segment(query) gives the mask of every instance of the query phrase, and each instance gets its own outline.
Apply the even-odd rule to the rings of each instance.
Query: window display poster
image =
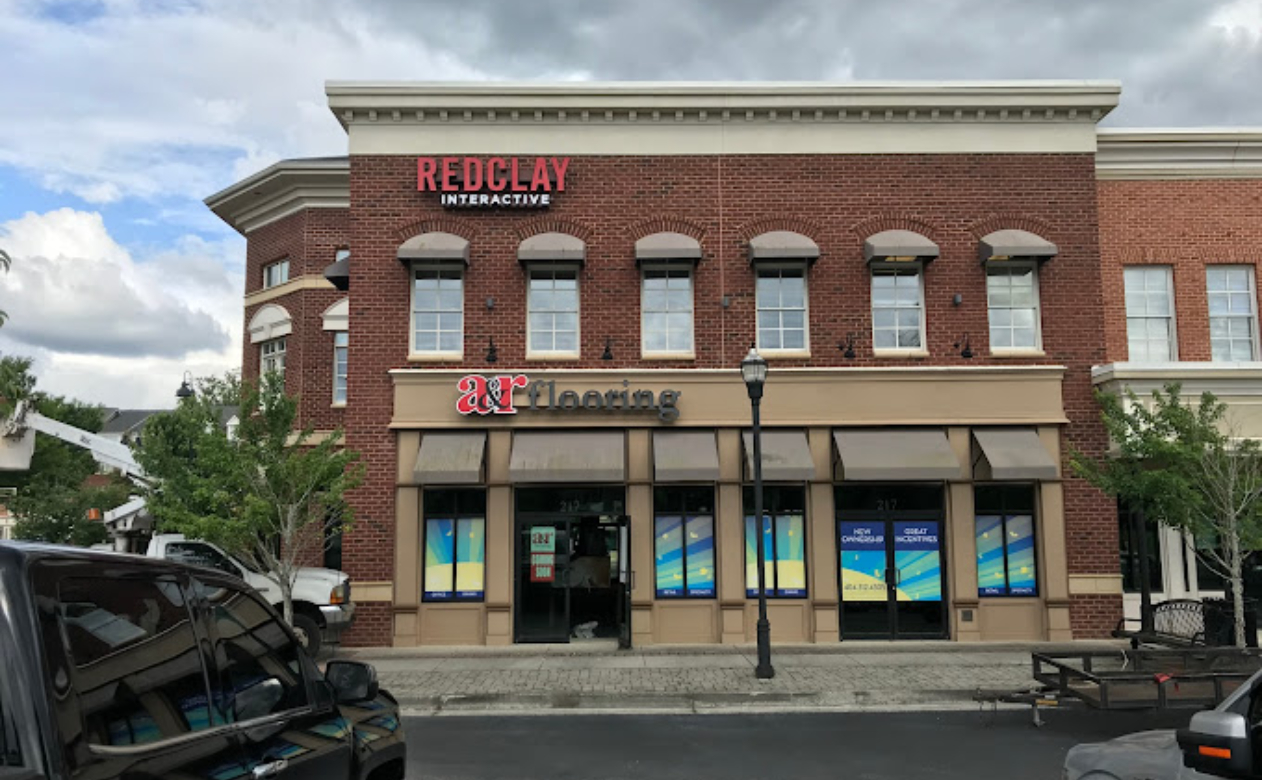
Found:
[[[532,526],[530,532],[530,582],[552,582],[555,578],[555,551],[556,527],[550,526]]]
[[[426,521],[423,584],[424,597],[428,600],[477,599],[484,598],[485,518],[431,518]]]
[[[686,589],[689,597],[715,597],[715,581],[714,520],[711,516],[688,517],[686,525],[687,569]]]
[[[1008,594],[1014,596],[1037,596],[1033,517],[1026,515],[1008,517],[1006,525],[1005,543],[1007,547],[1008,567]]]
[[[655,519],[656,592],[657,598],[672,598],[682,596],[684,592],[683,546],[683,525],[681,517],[658,515]]]
[[[842,521],[840,525],[840,550],[842,589],[842,600],[852,602],[882,602],[888,600],[888,591],[885,576],[887,561],[886,555],[885,526],[884,521],[858,522]]]
[[[745,523],[746,590],[748,598],[756,598],[758,594],[757,539],[755,532],[754,516],[746,516]],[[765,586],[769,595],[774,594],[775,581],[774,538],[772,532],[772,519],[765,515],[763,524],[765,564],[764,568]]]
[[[939,523],[935,521],[895,521],[893,525],[895,566],[898,572],[897,583],[897,600],[902,601],[916,601],[929,602],[942,600]]]
[[[1004,563],[1004,543],[1001,516],[989,515],[978,515],[975,521],[975,540],[977,559],[979,597],[1008,595]]]
[[[455,585],[457,599],[481,599],[484,595],[485,518],[462,518],[457,521]]]
[[[804,535],[804,517],[799,514],[794,515],[781,515],[776,518],[776,538],[775,555],[777,570],[776,595],[783,597],[804,597],[807,592]]]
[[[451,519],[427,519],[426,524],[424,573],[423,585],[424,597],[431,600],[445,600],[452,599],[454,595],[454,560],[455,546],[454,542],[455,522]]]

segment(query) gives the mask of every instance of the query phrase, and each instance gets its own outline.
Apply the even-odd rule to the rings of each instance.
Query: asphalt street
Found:
[[[1027,710],[981,715],[977,712],[689,715],[604,715],[407,717],[409,780],[620,780],[627,777],[657,780],[754,780],[791,779],[902,780],[908,778],[1057,780],[1066,750],[1077,743],[1103,740],[1139,730],[1184,726],[1191,713],[1106,713],[1078,710],[1050,711],[1042,728],[1032,727]]]

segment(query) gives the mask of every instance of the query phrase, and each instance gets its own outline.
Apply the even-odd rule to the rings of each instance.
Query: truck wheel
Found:
[[[311,657],[315,657],[319,650],[322,642],[321,629],[315,620],[304,614],[295,614],[293,620],[293,629],[300,643]]]

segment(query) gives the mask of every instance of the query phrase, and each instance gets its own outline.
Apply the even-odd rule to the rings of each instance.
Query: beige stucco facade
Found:
[[[679,391],[678,419],[668,424],[649,411],[529,410],[519,389],[516,414],[463,416],[455,410],[461,371],[403,370],[393,372],[398,456],[395,578],[393,582],[394,645],[507,644],[514,642],[515,492],[509,469],[515,432],[575,429],[617,431],[625,451],[625,507],[630,520],[631,630],[634,645],[673,643],[744,643],[753,641],[757,600],[746,597],[742,487],[750,482],[741,438],[750,418],[750,403],[737,371],[630,371],[562,370],[532,372],[530,381],[555,381],[557,391],[623,388]],[[1038,597],[978,599],[973,517],[974,474],[979,458],[972,431],[979,426],[1017,427],[1037,432],[1038,441],[1059,470],[1063,412],[1060,366],[1020,367],[836,369],[786,369],[775,372],[763,406],[763,430],[800,430],[808,443],[814,473],[805,482],[808,598],[773,600],[768,607],[774,640],[782,642],[839,642],[839,573],[835,487],[843,484],[832,432],[845,428],[934,428],[944,432],[959,463],[959,477],[943,483],[942,567],[948,638],[956,640],[1069,640],[1069,578],[1066,565],[1063,496],[1059,476],[1036,483]],[[454,429],[487,432],[480,486],[486,489],[485,599],[474,603],[424,603],[422,597],[424,491],[445,486],[422,484],[416,474],[417,455],[426,434]],[[714,430],[719,466],[715,490],[716,598],[690,600],[657,600],[654,589],[653,489],[654,473],[653,431],[664,429]]]

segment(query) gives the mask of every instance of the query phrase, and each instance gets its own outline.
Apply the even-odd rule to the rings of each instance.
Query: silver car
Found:
[[[1078,745],[1070,750],[1065,760],[1062,776],[1065,780],[1187,780],[1217,778],[1262,779],[1262,670],[1243,684],[1214,710],[1195,713],[1187,729],[1140,732],[1104,742]]]

